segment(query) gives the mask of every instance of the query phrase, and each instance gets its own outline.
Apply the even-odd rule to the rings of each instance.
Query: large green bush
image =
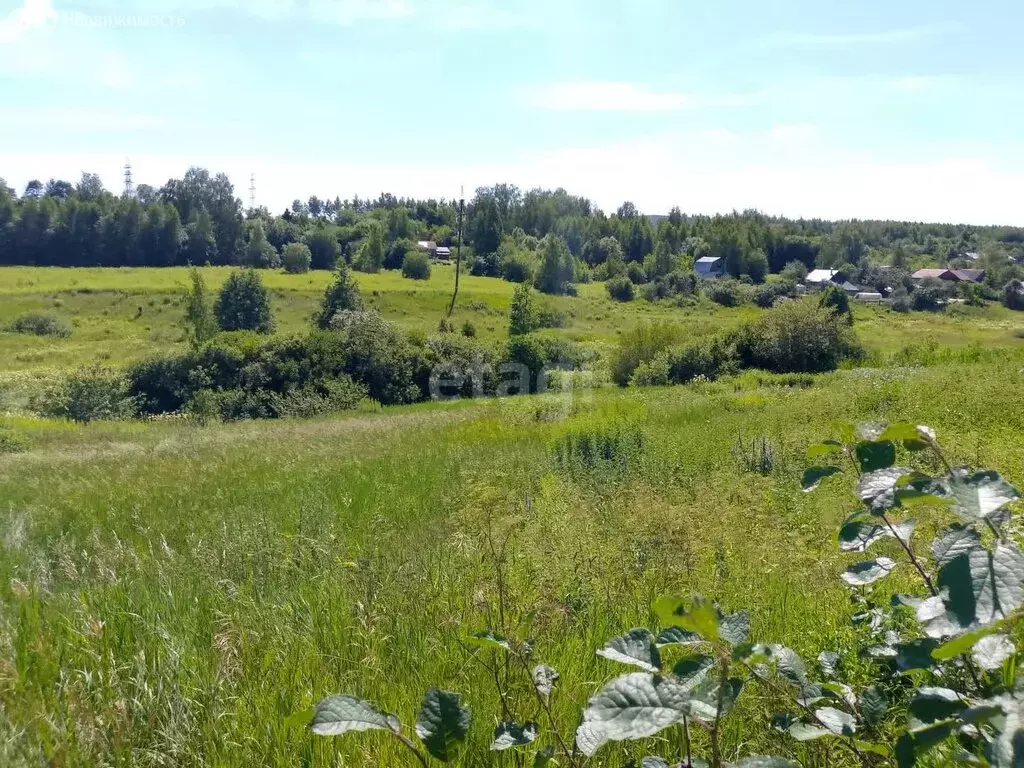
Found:
[[[625,275],[612,278],[606,282],[606,289],[610,297],[615,300],[622,302],[633,301],[635,294],[635,290],[633,282]]]
[[[358,382],[366,386],[371,397],[384,405],[408,403],[419,399],[422,393],[414,381],[416,352],[403,331],[386,321],[375,311],[343,312],[335,317],[330,326],[331,330],[341,334],[345,359],[344,372]]]
[[[830,310],[818,307],[808,302],[788,302],[765,313],[760,319],[741,328],[735,338],[737,352],[742,365],[782,373],[810,373],[834,370],[844,359],[860,357],[863,352],[846,322]]]
[[[312,263],[312,255],[309,247],[304,243],[289,243],[284,249],[281,256],[281,260],[285,271],[291,274],[301,274],[309,271]]]
[[[538,313],[531,286],[527,283],[522,283],[516,287],[511,301],[509,319],[509,335],[517,335],[529,333],[540,326]]]
[[[95,365],[70,374],[46,388],[31,399],[30,407],[41,415],[51,418],[60,418],[82,423],[103,420],[117,420],[131,418],[135,413],[136,400],[129,391],[128,383],[121,372]]]
[[[650,362],[660,353],[680,342],[683,336],[683,330],[677,326],[666,324],[640,324],[621,336],[617,347],[611,356],[610,363],[612,380],[620,386],[624,387],[628,385],[635,371],[641,364]]]
[[[10,323],[7,330],[13,333],[26,334],[41,336],[51,336],[61,338],[67,338],[71,336],[72,330],[70,323],[64,318],[56,314],[44,312],[31,312],[20,316]]]
[[[631,384],[635,386],[663,386],[671,384],[684,384],[698,378],[713,380],[736,371],[738,364],[735,348],[729,340],[714,339],[685,346],[668,349],[660,353],[651,360],[638,366],[631,379]]]
[[[428,255],[422,252],[413,250],[406,253],[401,266],[403,277],[416,280],[429,280],[431,273],[431,268],[430,259]]]
[[[1015,279],[1008,282],[1002,290],[1001,299],[1003,305],[1012,310],[1024,310],[1024,283]]]
[[[223,286],[216,302],[215,312],[220,330],[227,331],[250,330],[266,334],[274,333],[275,325],[269,294],[257,272],[252,269],[233,271]]]
[[[321,329],[327,329],[335,316],[341,311],[362,311],[363,303],[357,282],[353,278],[348,264],[342,259],[338,261],[335,277],[326,290],[315,320],[317,327]]]

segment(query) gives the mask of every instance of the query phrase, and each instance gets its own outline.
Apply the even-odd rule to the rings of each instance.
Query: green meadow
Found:
[[[751,371],[719,381],[671,388],[621,389],[610,387],[517,398],[372,408],[315,420],[250,421],[201,426],[182,419],[80,425],[37,419],[15,407],[2,421],[28,438],[29,451],[0,456],[0,766],[412,766],[401,744],[381,732],[322,739],[306,728],[316,701],[342,691],[372,700],[411,726],[424,691],[432,685],[461,693],[474,716],[460,766],[523,766],[518,753],[487,751],[502,708],[493,681],[463,638],[487,627],[532,638],[535,657],[561,674],[550,704],[561,735],[569,740],[590,694],[624,669],[593,652],[632,627],[655,625],[651,604],[658,595],[702,593],[731,610],[749,610],[752,640],[785,644],[810,660],[823,648],[840,652],[858,681],[849,592],[838,573],[858,556],[837,551],[836,530],[858,503],[850,476],[829,477],[813,495],[799,486],[808,444],[836,436],[836,422],[901,421],[931,425],[955,462],[997,469],[1019,488],[1024,482],[1024,317],[999,307],[957,307],[940,314],[897,315],[884,308],[857,307],[854,328],[869,354],[862,366],[815,376],[778,376]],[[46,310],[70,317],[74,332],[65,340],[0,333],[0,381],[16,391],[42,376],[98,361],[117,366],[184,346],[180,320],[186,270],[0,268],[0,328],[24,312]],[[607,353],[621,333],[644,321],[675,322],[695,337],[717,334],[763,312],[757,308],[612,302],[601,284],[589,284],[574,298],[544,299],[567,318],[558,333]],[[722,734],[727,757],[781,753],[810,768],[854,765],[835,739],[796,743],[767,724],[782,702],[769,690],[745,693]],[[411,332],[434,333],[452,289],[452,268],[435,267],[432,279],[421,284],[390,273],[357,276],[366,302]],[[511,283],[463,276],[455,327],[470,321],[482,339],[505,339]],[[266,273],[281,334],[303,332],[330,276]],[[616,461],[560,462],[560,449],[581,436],[606,434],[613,427],[637,437]],[[619,766],[648,754],[680,754],[679,733],[603,748],[589,765]],[[508,703],[523,720],[539,717],[530,685],[514,677]],[[741,448],[762,437],[774,448],[765,473],[748,471]],[[878,588],[886,595],[914,588],[906,568]],[[207,286],[217,288],[230,270],[205,267]],[[536,746],[556,745],[544,719]],[[707,736],[694,728],[694,752],[707,748]],[[896,554],[893,540],[877,550]]]

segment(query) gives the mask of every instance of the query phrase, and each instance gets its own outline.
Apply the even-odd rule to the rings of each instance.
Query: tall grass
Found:
[[[1024,406],[1018,364],[998,362],[830,373],[809,388],[777,386],[748,377],[740,390],[723,382],[701,388],[597,392],[584,411],[566,409],[566,419],[538,419],[536,398],[465,405],[425,405],[340,419],[195,427],[182,424],[101,424],[86,428],[20,419],[9,422],[33,441],[30,451],[0,458],[0,765],[399,766],[407,759],[387,738],[320,740],[303,728],[313,703],[328,693],[351,691],[409,719],[428,684],[461,691],[475,714],[465,765],[513,765],[486,752],[499,702],[485,674],[470,662],[457,639],[486,626],[498,600],[492,537],[511,535],[504,579],[515,612],[530,619],[537,655],[562,673],[553,705],[560,721],[573,724],[589,693],[619,670],[592,652],[611,636],[652,621],[649,605],[656,594],[701,591],[729,607],[751,609],[754,639],[783,642],[804,653],[849,640],[847,592],[836,577],[835,527],[857,503],[840,479],[806,496],[793,475],[742,473],[731,455],[738,434],[786,435],[776,447],[777,460],[799,466],[807,443],[828,435],[830,420],[903,419],[935,425],[956,461],[998,466],[1017,484],[1024,480]],[[842,766],[841,753],[823,741],[797,748],[762,727],[773,702],[744,699],[726,736],[730,752],[788,752],[815,766]],[[597,445],[620,433],[640,442],[642,459],[617,476],[562,471],[552,445]],[[641,744],[607,752],[610,766],[644,754]]]

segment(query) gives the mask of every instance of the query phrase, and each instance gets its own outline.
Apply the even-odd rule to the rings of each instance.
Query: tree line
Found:
[[[862,267],[866,262],[890,264],[900,268],[950,262],[1001,264],[1024,259],[1024,228],[885,221],[833,221],[771,217],[754,210],[714,216],[688,216],[675,207],[667,216],[644,215],[629,201],[608,215],[589,200],[561,190],[522,190],[508,183],[478,189],[467,205],[463,239],[470,268],[478,274],[537,280],[540,288],[557,293],[574,280],[616,277],[637,264],[651,281],[708,256],[723,258],[728,275],[757,282],[797,261],[808,267]],[[365,271],[400,267],[418,239],[452,247],[458,238],[458,204],[456,200],[399,198],[385,193],[374,199],[295,200],[288,209],[276,215],[263,208],[245,210],[228,176],[193,167],[179,179],[170,179],[159,189],[141,183],[131,196],[107,191],[96,174],[84,173],[77,185],[64,180],[31,181],[20,195],[0,179],[0,265],[121,266],[225,265],[279,267],[289,244],[306,245],[312,269],[332,269],[340,258]],[[552,276],[547,287],[539,285],[540,270]]]

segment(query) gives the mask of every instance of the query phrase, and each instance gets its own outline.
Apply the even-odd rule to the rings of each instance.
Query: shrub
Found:
[[[551,294],[570,294],[575,272],[575,261],[571,252],[563,239],[555,234],[548,234],[543,240],[541,250],[541,262],[536,278],[537,287],[541,292]]]
[[[922,281],[916,287],[911,295],[911,308],[916,311],[938,311],[942,310],[951,293],[951,288],[941,280],[930,278]]]
[[[13,333],[26,334],[41,336],[50,336],[62,338],[67,338],[71,336],[72,330],[70,323],[64,318],[55,314],[43,312],[35,312],[22,315],[17,318],[8,326],[8,330]]]
[[[350,268],[343,259],[339,260],[335,277],[331,284],[326,290],[317,315],[315,319],[317,327],[321,329],[327,329],[331,321],[339,312],[348,311],[361,311],[363,307],[362,297],[359,291],[357,282],[353,279]]]
[[[428,277],[429,275],[429,255],[424,252],[418,250],[417,245],[410,240],[402,238],[394,241],[387,247],[383,263],[384,269],[402,269],[405,277],[404,265],[407,258],[413,254],[421,256],[426,260]]]
[[[647,283],[648,277],[642,265],[637,262],[630,262],[626,270],[626,277],[632,282],[637,285]]]
[[[370,397],[385,405],[408,403],[416,400],[421,392],[414,382],[414,360],[415,352],[404,333],[400,329],[384,320],[376,311],[342,312],[331,322],[331,329],[343,335],[342,350],[344,357],[344,373],[367,388]]]
[[[784,278],[795,283],[801,283],[808,276],[808,270],[806,265],[802,261],[794,260],[787,263],[780,273]]]
[[[677,343],[682,335],[682,330],[676,326],[665,324],[641,324],[621,336],[617,347],[610,359],[611,376],[613,381],[621,387],[627,386],[635,370],[643,363],[650,362],[660,353]]]
[[[431,266],[429,257],[427,254],[417,251],[410,251],[406,253],[402,266],[402,273],[403,277],[416,280],[429,280],[431,273]]]
[[[538,336],[532,333],[513,337],[508,341],[503,362],[524,366],[529,371],[532,392],[547,386],[545,381],[541,381],[540,377],[543,372],[556,368],[576,368],[583,360],[583,354],[580,348],[572,342],[562,338]]]
[[[740,303],[740,295],[738,287],[735,281],[726,279],[718,279],[709,282],[705,290],[708,298],[712,301],[722,306],[729,307],[733,307]]]
[[[309,247],[304,243],[296,243],[288,243],[284,248],[281,256],[282,264],[286,272],[293,274],[301,274],[309,271],[312,263],[312,255]]]
[[[891,295],[889,305],[892,310],[899,313],[906,313],[911,311],[912,306],[909,293],[902,287],[895,290]]]
[[[266,334],[273,333],[275,326],[269,295],[257,272],[252,269],[234,271],[223,286],[216,302],[215,311],[220,329],[226,331],[250,330]]]
[[[832,312],[805,302],[788,302],[765,313],[759,320],[741,327],[736,335],[736,349],[742,366],[760,368],[779,373],[810,373],[834,370],[843,359],[861,357],[862,352],[847,324]]]
[[[470,321],[468,320],[463,323],[462,329],[462,335],[468,338],[476,337],[476,326]]]
[[[62,418],[81,423],[87,423],[98,420],[115,420],[131,418],[135,413],[135,398],[129,393],[127,381],[122,373],[96,365],[76,372],[57,382],[32,399],[29,406],[41,415],[51,418]]]
[[[1001,297],[1001,301],[1004,306],[1012,310],[1024,310],[1024,282],[1015,279],[1006,283],[1002,291]]]
[[[819,307],[830,310],[848,324],[853,324],[853,314],[849,298],[843,289],[835,285],[829,285],[822,294],[819,301]]]
[[[500,265],[500,274],[506,281],[517,283],[532,283],[536,272],[536,258],[525,252],[515,251],[501,260]]]
[[[200,271],[193,266],[190,270],[190,286],[184,298],[185,311],[182,321],[188,341],[194,347],[199,347],[211,338],[217,332],[217,326],[207,298],[205,282]]]
[[[708,380],[714,380],[735,370],[737,365],[735,348],[726,340],[716,339],[680,347],[665,349],[648,362],[638,366],[630,382],[632,386],[663,386],[671,384],[685,384],[699,377]]]
[[[537,309],[534,301],[532,288],[526,283],[522,283],[515,289],[510,307],[509,322],[509,335],[517,335],[529,333],[539,327]]]
[[[634,283],[627,276],[621,276],[610,279],[606,284],[606,288],[609,295],[612,299],[622,302],[633,301],[635,294]]]
[[[322,228],[307,235],[303,240],[310,250],[311,258],[311,268],[318,270],[332,270],[336,268],[341,252],[340,246],[336,236],[337,228]]]
[[[31,446],[30,441],[24,436],[12,429],[0,427],[0,454],[8,454],[21,453],[27,451]]]
[[[772,285],[765,285],[755,292],[754,297],[754,304],[761,308],[767,309],[772,307],[778,295],[777,289]]]

